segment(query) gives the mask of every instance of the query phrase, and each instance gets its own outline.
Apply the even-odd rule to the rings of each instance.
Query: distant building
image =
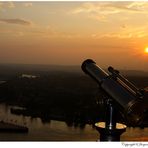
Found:
[[[39,77],[39,76],[32,75],[28,74],[23,74],[19,77],[24,78],[34,78],[32,79]]]

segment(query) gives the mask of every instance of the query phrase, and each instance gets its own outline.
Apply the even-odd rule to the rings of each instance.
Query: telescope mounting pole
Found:
[[[97,131],[99,131],[100,135],[100,141],[120,141],[120,135],[124,132],[126,131],[126,126],[124,125],[125,124],[117,123],[116,116],[116,112],[113,102],[109,99],[107,99],[106,104],[106,115],[105,122],[100,122],[95,124],[96,126]]]

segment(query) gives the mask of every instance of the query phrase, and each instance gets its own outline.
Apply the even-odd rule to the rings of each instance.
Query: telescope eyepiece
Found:
[[[108,69],[109,72],[113,71],[115,69],[111,66],[109,66]]]
[[[109,66],[108,69],[109,72],[113,74],[115,74],[113,73],[119,74],[119,71],[114,69],[113,67]]]

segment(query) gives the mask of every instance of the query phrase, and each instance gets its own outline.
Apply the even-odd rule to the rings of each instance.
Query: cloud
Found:
[[[82,6],[79,7],[74,10],[73,13],[88,12],[97,12],[101,11],[99,12],[103,14],[108,14],[119,13],[123,11],[136,12],[148,11],[148,3],[146,2],[125,2],[121,1],[123,2],[106,2],[90,3],[92,2],[83,3]]]
[[[16,19],[18,18],[14,19],[4,19],[0,18],[0,22],[2,22],[10,24],[14,24],[26,26],[30,26],[32,23],[29,21],[22,19]]]
[[[26,7],[32,7],[32,3],[24,3],[23,5]]]
[[[131,10],[134,10],[142,12],[142,11],[147,12],[148,10],[148,3],[146,2],[132,2],[130,3],[129,3],[127,7]]]
[[[74,14],[85,14],[90,18],[98,20],[104,20],[111,15],[116,14],[123,13],[121,12],[132,13],[147,13],[148,11],[148,3],[146,2],[91,2],[85,2],[87,3],[83,3],[81,6],[74,9],[73,9],[71,13]]]
[[[104,5],[106,8],[113,8],[118,10],[118,12],[126,11],[129,12],[135,12],[133,13],[137,12],[140,13],[138,12],[144,11],[145,11],[145,10],[148,6],[148,4],[145,2],[111,2],[113,3],[108,3]]]
[[[7,7],[10,8],[14,8],[15,6],[13,2],[8,2],[8,3]]]
[[[15,8],[16,7],[14,2],[10,2],[12,1],[8,2],[0,2],[0,10],[4,10],[8,8]],[[28,7],[32,7],[33,4],[30,2],[26,2],[21,4],[23,5],[21,6]]]
[[[18,37],[24,36],[24,32],[20,31],[8,30],[0,30],[0,34],[2,35],[6,35]]]
[[[59,28],[52,26],[48,25],[49,26],[32,25],[31,27],[27,27],[23,28],[18,27],[14,29],[10,28],[5,28],[1,29],[0,27],[0,34],[3,35],[15,36],[22,37],[20,36],[37,37],[49,39],[52,38],[64,38],[68,39],[75,38],[80,38],[80,35],[75,33],[64,32],[60,30],[59,29]],[[0,20],[1,22],[1,18]]]
[[[143,27],[141,27],[133,28],[132,26],[128,27],[126,25],[126,30],[125,28],[121,28],[123,29],[119,31],[121,32],[114,32],[106,33],[99,35],[101,34],[92,34],[93,39],[94,38],[99,38],[97,39],[102,38],[116,38],[125,39],[130,38],[128,39],[133,38],[141,38],[148,37],[148,35],[147,30],[148,30],[147,26]]]
[[[13,2],[0,2],[0,9],[10,8],[14,8],[15,6]]]
[[[95,13],[99,14],[97,13],[102,14],[112,14],[120,12],[118,11],[120,10],[113,9],[112,6],[111,7],[109,3],[101,2],[103,3],[96,3],[86,2],[88,3],[83,3],[82,6],[79,7],[74,9],[74,10],[71,12],[75,14],[80,13]]]
[[[43,36],[41,37],[48,38],[68,38],[66,39],[75,38],[79,38],[80,36],[80,35],[76,33],[72,33],[66,32],[59,30],[60,29],[56,27],[56,28],[53,26],[48,26],[44,28],[45,29],[41,28],[36,29],[36,31],[34,31],[30,32],[33,34],[38,34]],[[41,30],[43,31],[40,31]]]

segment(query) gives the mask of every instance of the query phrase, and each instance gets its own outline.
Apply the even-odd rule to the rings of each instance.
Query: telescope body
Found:
[[[133,124],[137,124],[143,119],[144,113],[148,106],[143,99],[143,97],[138,95],[137,94],[133,88],[131,83],[129,81],[127,84],[121,79],[113,75],[111,75],[107,73],[102,69],[98,66],[96,64],[93,60],[89,59],[85,61],[84,61],[82,65],[82,70],[87,74],[97,81],[97,82],[102,90],[116,103],[117,103],[117,106],[123,110],[125,117],[127,117],[128,121],[129,121]]]

